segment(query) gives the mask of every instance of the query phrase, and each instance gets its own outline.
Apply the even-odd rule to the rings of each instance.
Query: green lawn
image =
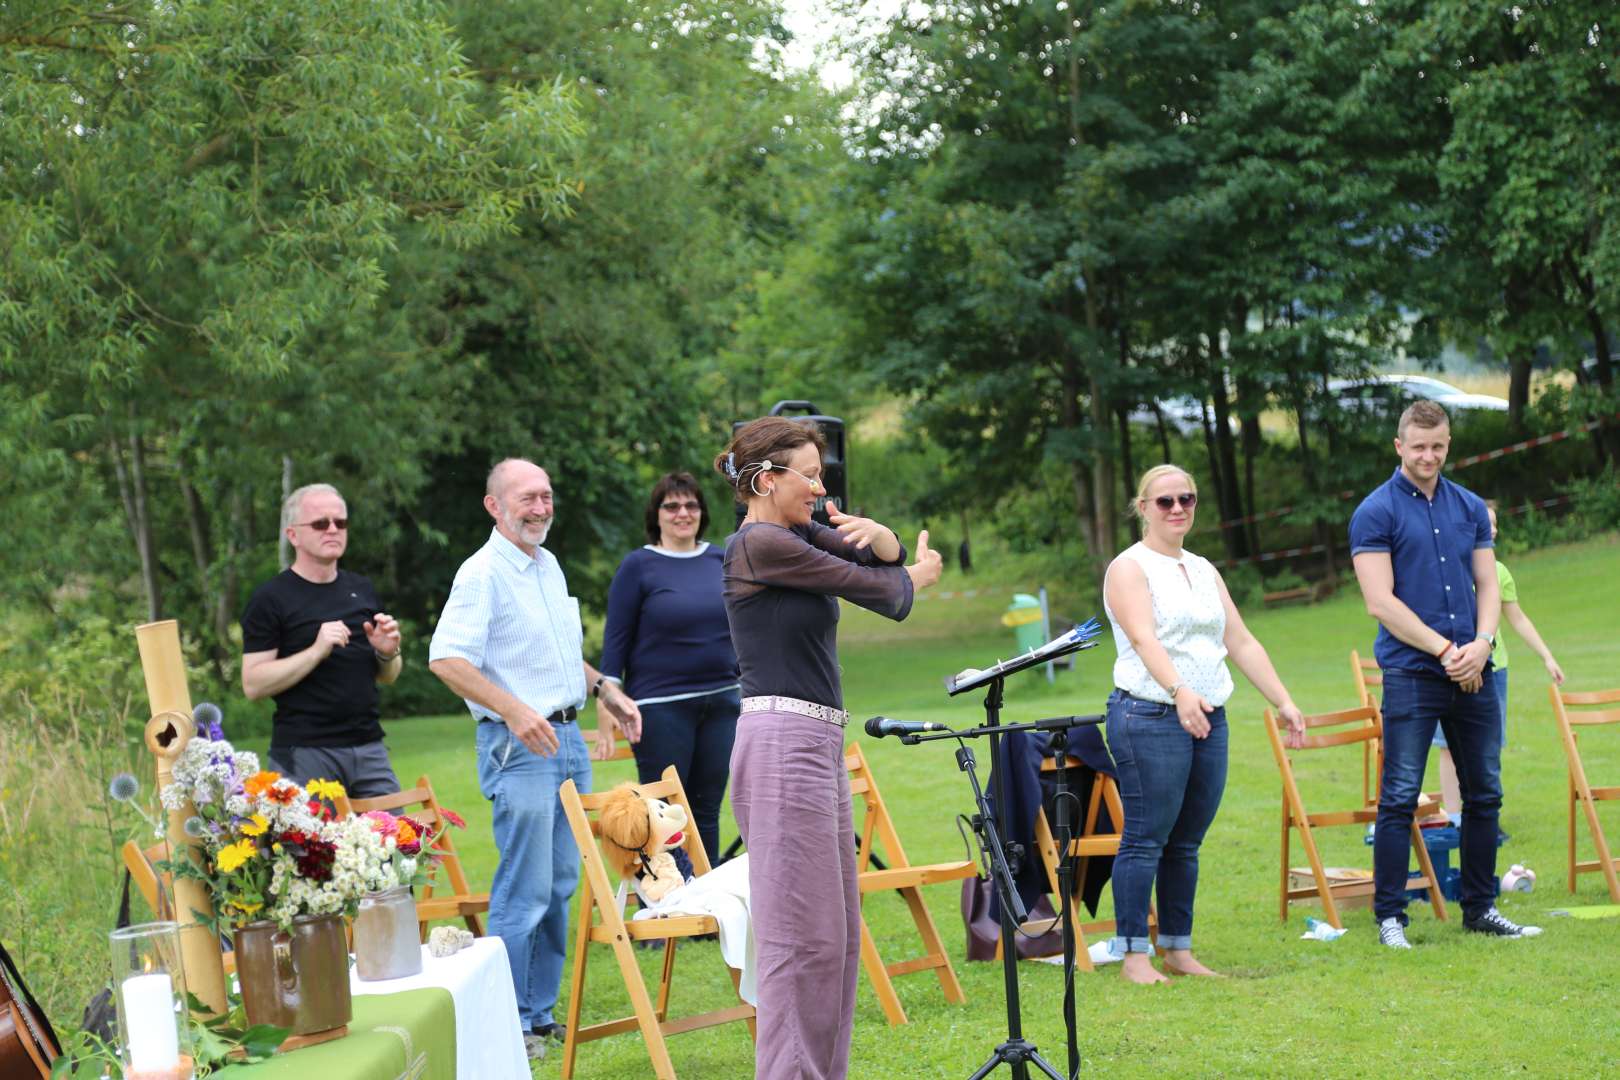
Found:
[[[1365,910],[1350,913],[1350,932],[1333,944],[1300,940],[1305,911],[1281,926],[1276,915],[1279,797],[1278,774],[1260,724],[1258,695],[1243,682],[1228,707],[1233,728],[1230,778],[1224,805],[1205,845],[1196,942],[1201,958],[1234,978],[1141,988],[1121,984],[1115,967],[1077,978],[1082,1054],[1093,1075],[1359,1076],[1620,1074],[1620,920],[1580,921],[1551,916],[1559,906],[1608,902],[1601,878],[1585,875],[1575,898],[1565,888],[1565,763],[1551,722],[1544,674],[1529,648],[1514,639],[1503,824],[1512,837],[1499,855],[1499,871],[1518,861],[1539,871],[1537,891],[1503,898],[1508,916],[1547,927],[1540,939],[1505,942],[1463,936],[1456,919],[1444,925],[1414,904],[1411,953],[1380,950]],[[978,701],[945,698],[942,677],[1007,652],[1011,634],[996,623],[1005,595],[921,602],[911,623],[896,625],[846,608],[842,650],[848,704],[858,721],[876,712],[967,726],[981,715]],[[966,1006],[946,1006],[931,975],[907,976],[896,983],[912,1023],[889,1029],[863,976],[857,1010],[852,1076],[965,1077],[1004,1035],[1000,967],[962,962],[956,886],[939,886],[928,897],[969,996]],[[1615,686],[1620,659],[1614,640],[1619,537],[1515,558],[1522,600],[1576,687]],[[1321,605],[1248,614],[1295,697],[1308,713],[1353,705],[1347,653],[1369,649],[1374,627],[1351,594]],[[861,735],[914,862],[960,858],[963,850],[953,817],[970,808],[970,793],[945,744],[910,747]],[[388,736],[402,780],[428,771],[445,803],[465,813],[471,828],[459,841],[475,884],[486,887],[494,865],[487,804],[476,790],[470,721],[458,716],[394,722]],[[1051,687],[1031,676],[1009,689],[1008,721],[1100,709],[1110,686],[1111,644],[1106,641]],[[677,1067],[685,1077],[741,1077],[751,1074],[751,1047],[740,1025],[682,1035],[670,1042]],[[1028,963],[1021,968],[1026,1032],[1061,1072],[1063,1062],[1060,971]],[[683,944],[672,1013],[718,1007],[731,996],[715,944]],[[1325,750],[1304,766],[1307,804],[1348,806],[1360,785],[1360,752]],[[589,1078],[649,1075],[639,1037],[625,1034],[583,1047],[580,1074]],[[881,950],[892,960],[910,954],[909,922],[898,896],[870,898],[867,913]],[[593,962],[587,1018],[623,1015],[628,1007],[605,952]],[[1620,778],[1620,746],[1599,735],[1587,738],[1589,770],[1600,782]],[[1350,829],[1325,845],[1329,863],[1370,866],[1370,853]],[[598,789],[634,776],[631,763],[615,763],[597,772]],[[556,1076],[558,1054],[535,1070],[535,1076]]]

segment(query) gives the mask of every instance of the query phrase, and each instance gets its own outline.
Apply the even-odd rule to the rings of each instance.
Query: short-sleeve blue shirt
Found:
[[[1364,499],[1351,518],[1349,534],[1352,556],[1365,552],[1387,552],[1391,557],[1395,594],[1428,626],[1460,646],[1476,639],[1477,604],[1472,562],[1474,550],[1493,547],[1488,513],[1482,498],[1441,476],[1433,500],[1429,499],[1397,468],[1391,478]],[[1433,656],[1398,639],[1381,625],[1375,641],[1374,654],[1381,670],[1448,677],[1443,665]]]

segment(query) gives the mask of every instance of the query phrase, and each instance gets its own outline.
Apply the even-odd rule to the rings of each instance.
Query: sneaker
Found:
[[[1499,912],[1496,907],[1492,906],[1476,917],[1464,917],[1463,928],[1467,931],[1510,939],[1538,936],[1542,932],[1541,928],[1533,926],[1521,926],[1510,921]]]
[[[532,1061],[544,1060],[550,1046],[549,1041],[544,1037],[526,1033],[524,1037],[524,1045],[527,1058]]]
[[[531,1036],[544,1039],[558,1043],[564,1042],[566,1037],[566,1026],[561,1023],[554,1022],[549,1024],[535,1025],[530,1032]]]
[[[1405,935],[1405,927],[1397,917],[1390,917],[1381,921],[1378,925],[1380,943],[1385,946],[1397,949],[1408,949],[1412,948]]]

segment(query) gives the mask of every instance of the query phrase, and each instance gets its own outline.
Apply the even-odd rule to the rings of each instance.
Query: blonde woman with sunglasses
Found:
[[[1244,624],[1221,577],[1210,561],[1184,549],[1183,543],[1194,522],[1198,498],[1196,482],[1184,469],[1166,463],[1145,472],[1131,508],[1142,522],[1142,539],[1115,558],[1105,578],[1104,598],[1117,649],[1113,692],[1108,701],[1106,731],[1126,816],[1112,877],[1117,935],[1113,949],[1123,954],[1122,977],[1130,983],[1162,983],[1168,975],[1216,975],[1193,956],[1191,938],[1201,842],[1218,809],[1226,778],[1228,733],[1224,707],[1234,688],[1226,663],[1228,656],[1281,715],[1290,747],[1300,745],[1305,723],[1262,646]],[[1148,911],[1155,882],[1158,896],[1158,940],[1164,975],[1149,962]]]

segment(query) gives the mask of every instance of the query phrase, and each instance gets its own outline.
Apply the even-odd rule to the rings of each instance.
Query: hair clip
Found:
[[[725,467],[726,474],[731,480],[736,481],[739,475],[735,465],[735,454],[729,451],[726,456]]]
[[[767,458],[760,465],[760,470],[763,472],[770,472],[773,468],[773,464],[771,460]]]

